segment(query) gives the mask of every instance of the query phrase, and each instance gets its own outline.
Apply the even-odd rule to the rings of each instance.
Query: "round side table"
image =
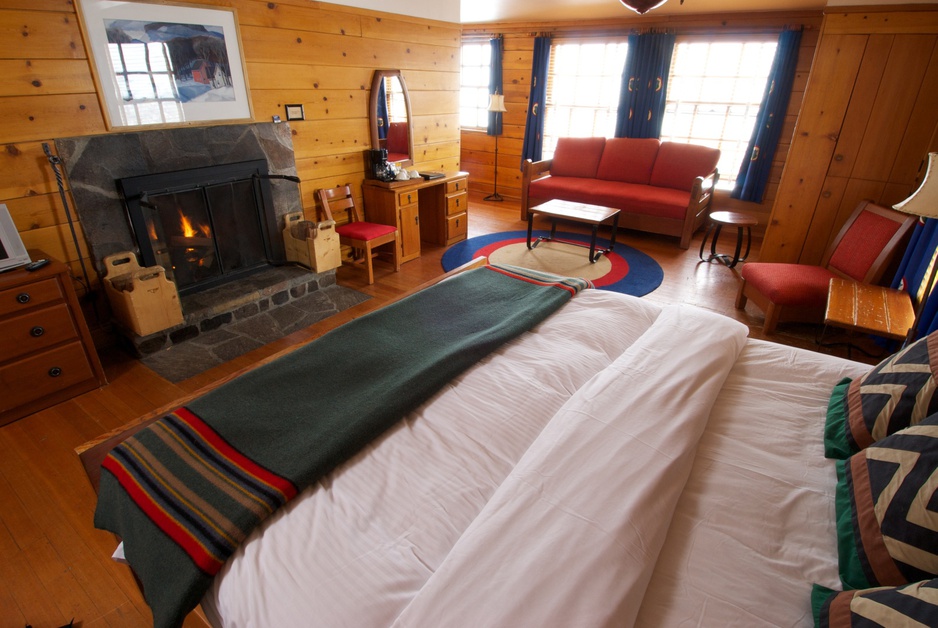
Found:
[[[729,211],[714,211],[709,216],[710,223],[701,245],[699,256],[702,261],[711,262],[715,260],[720,262],[731,268],[735,267],[740,261],[744,261],[749,255],[751,247],[751,228],[759,223],[756,219],[744,213]],[[737,226],[737,237],[734,255],[720,254],[716,253],[716,246],[723,226]],[[713,235],[710,245],[710,255],[704,259],[704,250],[711,231]],[[744,254],[740,257],[744,228],[746,233],[746,249]]]

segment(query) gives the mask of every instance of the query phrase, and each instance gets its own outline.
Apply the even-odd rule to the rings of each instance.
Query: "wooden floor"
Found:
[[[94,494],[80,467],[74,448],[153,410],[172,404],[200,389],[289,347],[310,340],[341,323],[372,310],[440,274],[442,248],[425,246],[420,258],[402,265],[400,273],[393,273],[388,265],[376,264],[376,284],[367,287],[360,269],[343,267],[338,270],[338,282],[373,296],[366,303],[177,385],[168,382],[118,350],[101,352],[110,385],[0,428],[0,628],[54,628],[73,620],[85,628],[104,626],[149,626],[149,613],[127,569],[108,558],[115,544],[112,535],[93,529]],[[710,309],[749,324],[752,337],[761,337],[762,314],[751,305],[745,313],[736,311],[733,304],[739,280],[738,269],[698,261],[701,233],[686,252],[678,248],[676,239],[624,231],[618,240],[651,255],[664,268],[664,284],[644,298],[659,303],[687,303]],[[470,205],[469,236],[497,231],[522,229],[517,202],[486,203],[474,198]],[[772,340],[815,350],[815,326],[784,326]],[[723,236],[729,249],[732,237]],[[826,349],[844,355],[844,349]]]

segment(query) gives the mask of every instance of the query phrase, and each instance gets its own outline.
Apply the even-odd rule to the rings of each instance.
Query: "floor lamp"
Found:
[[[893,206],[893,208],[901,212],[926,218],[938,218],[938,153],[929,153],[925,176],[919,188],[907,199]],[[903,348],[915,339],[924,306],[934,286],[938,265],[933,256],[929,277],[925,290],[921,295],[916,306],[914,323],[907,335]]]
[[[495,156],[493,193],[482,200],[488,201],[503,201],[502,196],[498,194],[497,189],[498,146],[498,137],[501,133],[500,117],[502,113],[507,111],[504,105],[504,95],[501,95],[497,93],[491,95],[490,101],[488,107],[488,111],[495,114]]]

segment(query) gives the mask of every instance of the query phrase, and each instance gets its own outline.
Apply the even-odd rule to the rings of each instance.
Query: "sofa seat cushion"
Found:
[[[649,183],[661,141],[656,138],[608,138],[606,142],[597,171],[597,178],[605,180],[620,181],[630,183],[645,184]]]
[[[585,138],[559,138],[552,160],[550,171],[552,175],[570,177],[595,178],[606,141],[605,137],[587,137]]]
[[[529,187],[529,201],[531,207],[544,202],[550,198],[616,208],[626,213],[635,214],[644,214],[659,217],[683,220],[690,201],[690,193],[685,191],[638,184],[587,178],[562,177],[550,176],[532,182]]]
[[[720,150],[704,146],[671,142],[661,142],[650,180],[651,185],[690,191],[697,176],[706,177],[716,168],[720,155]]]

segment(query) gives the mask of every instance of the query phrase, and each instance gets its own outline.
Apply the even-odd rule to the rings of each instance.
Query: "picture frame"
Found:
[[[245,122],[253,119],[236,11],[232,8],[131,0],[78,0],[79,23],[92,61],[93,75],[108,129],[150,126],[176,126],[210,122]]]
[[[301,120],[305,120],[304,106],[301,104],[285,104],[285,116],[287,121]]]
[[[0,204],[0,272],[13,269],[30,263],[31,259],[24,245],[6,204]]]

